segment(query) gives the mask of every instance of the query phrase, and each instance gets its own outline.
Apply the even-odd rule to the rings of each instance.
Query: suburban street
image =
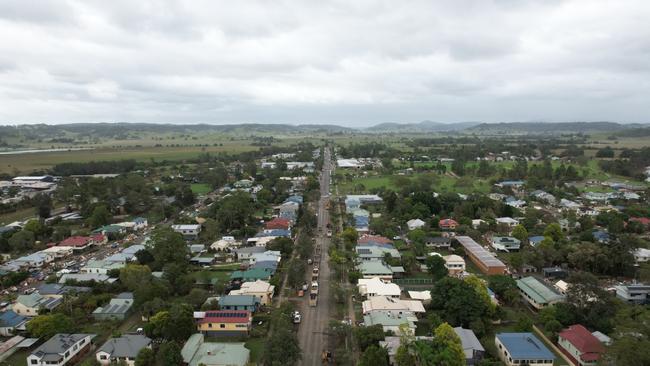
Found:
[[[303,319],[299,329],[298,335],[302,352],[302,365],[321,365],[321,353],[328,348],[327,339],[328,341],[327,331],[330,317],[329,313],[330,301],[329,296],[330,272],[328,251],[330,240],[326,235],[329,216],[327,205],[329,201],[329,192],[331,157],[329,149],[325,147],[323,169],[320,179],[321,195],[318,207],[318,227],[316,241],[316,248],[321,247],[321,258],[318,264],[320,273],[318,302],[316,307],[309,307],[308,302],[309,296],[305,296],[302,306]],[[308,277],[311,277],[311,265],[308,270]]]

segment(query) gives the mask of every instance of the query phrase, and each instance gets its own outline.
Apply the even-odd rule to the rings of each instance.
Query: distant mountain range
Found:
[[[467,133],[481,135],[504,135],[527,134],[557,134],[580,133],[617,132],[635,128],[644,127],[644,125],[638,124],[623,124],[611,122],[563,122],[559,123],[555,122],[515,122],[511,123],[482,123],[466,129],[462,132]]]
[[[429,121],[424,121],[417,123],[383,123],[363,129],[363,131],[377,133],[411,133],[434,132],[443,132],[458,131],[473,127],[480,124],[480,122],[469,122],[449,123],[445,123]]]
[[[648,124],[623,124],[612,122],[522,122],[500,123],[464,122],[454,123],[445,123],[429,121],[424,121],[416,123],[383,123],[364,128],[354,128],[331,124],[302,124],[298,125],[282,124],[228,124],[224,125],[206,124],[163,124],[141,123],[87,123],[50,125],[46,124],[7,126],[0,126],[0,135],[11,136],[20,131],[22,135],[31,136],[47,136],[52,137],[64,135],[66,132],[83,136],[93,136],[102,137],[126,135],[139,132],[162,133],[185,133],[218,132],[249,135],[256,133],[285,134],[316,133],[341,134],[362,133],[453,133],[459,135],[465,134],[490,136],[495,135],[523,135],[530,134],[537,135],[605,133],[614,133],[622,136],[632,134],[635,129],[647,134]]]

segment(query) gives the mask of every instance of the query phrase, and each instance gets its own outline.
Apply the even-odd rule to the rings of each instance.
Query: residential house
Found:
[[[196,239],[201,231],[201,225],[195,224],[186,224],[182,225],[172,225],[172,230],[183,235],[184,238],[189,239]]]
[[[204,335],[196,333],[192,335],[185,343],[181,351],[184,365],[191,366],[245,366],[249,364],[250,360],[250,350],[246,348],[244,343],[205,342]]]
[[[450,255],[441,257],[445,260],[445,267],[447,268],[449,275],[457,275],[465,272],[466,268],[466,264],[463,258],[457,255]]]
[[[125,267],[125,263],[117,262],[109,262],[102,260],[89,260],[87,264],[80,269],[81,274],[82,273],[107,274],[112,270],[118,270]]]
[[[485,220],[481,219],[473,219],[472,222],[472,228],[476,230],[483,224],[487,224],[487,222]]]
[[[390,247],[380,246],[362,245],[358,245],[355,249],[359,259],[362,261],[381,260],[387,255],[397,259],[401,258],[399,251],[394,248]]]
[[[430,304],[432,299],[430,290],[425,290],[423,291],[408,291],[409,298],[413,300],[421,301],[423,305],[425,305]]]
[[[264,253],[267,249],[263,247],[243,247],[245,248],[241,248],[233,250],[237,257],[237,260],[243,262],[247,262],[252,255],[256,253]]]
[[[562,198],[560,201],[560,207],[565,210],[577,210],[579,209],[583,206],[577,202]]]
[[[392,248],[393,241],[390,239],[382,236],[374,235],[367,235],[367,234],[359,237],[357,241],[358,246],[359,245],[375,245],[382,246],[387,245]]]
[[[537,246],[544,240],[544,236],[532,236],[528,237],[528,242],[532,247],[536,247]]]
[[[220,310],[247,310],[253,313],[257,310],[260,304],[260,299],[253,295],[226,295],[221,297],[218,302]]]
[[[91,281],[100,282],[113,283],[118,279],[109,277],[107,274],[87,273],[66,273],[61,276],[58,283],[63,284],[69,281],[83,282],[87,282]]]
[[[230,276],[230,280],[234,281],[249,282],[253,282],[259,280],[269,280],[273,274],[274,270],[267,268],[254,268],[243,271],[233,271]]]
[[[257,262],[273,261],[279,263],[281,259],[281,253],[282,252],[278,251],[267,250],[261,253],[255,253],[251,254],[248,260],[251,265],[256,263]]]
[[[259,300],[259,305],[270,305],[272,301],[273,296],[275,287],[267,282],[261,280],[257,280],[253,282],[244,282],[238,290],[231,290],[229,294],[232,295],[251,295],[256,296]]]
[[[28,295],[19,295],[13,305],[12,309],[17,314],[29,317],[34,317],[38,315],[40,309],[51,311],[63,302],[61,298],[55,298],[45,297],[35,292]]]
[[[633,252],[634,258],[636,263],[644,263],[650,261],[650,249],[642,248],[638,248]]]
[[[567,269],[562,268],[557,266],[555,267],[546,267],[542,269],[542,272],[545,278],[558,279],[560,279],[567,278],[569,274]]]
[[[650,285],[635,283],[637,284],[621,285],[614,286],[615,292],[617,297],[625,302],[633,304],[637,304],[641,305],[650,303]]]
[[[510,217],[500,217],[495,219],[497,225],[504,225],[512,229],[513,228],[519,224],[519,221]]]
[[[522,296],[530,305],[539,310],[545,307],[565,300],[565,296],[557,293],[534,277],[528,277],[520,278],[516,282]]]
[[[425,245],[429,247],[440,248],[446,248],[446,249],[450,248],[451,244],[451,239],[450,237],[442,236],[437,236],[435,237],[426,237],[424,240]]]
[[[465,355],[466,365],[471,366],[477,365],[484,357],[485,353],[485,350],[478,339],[475,334],[471,329],[466,329],[461,327],[457,327],[453,329],[460,339],[463,349]]]
[[[130,313],[134,300],[133,293],[128,292],[124,292],[111,299],[109,303],[105,306],[96,308],[91,315],[97,320],[117,320],[124,321]]]
[[[109,365],[122,362],[129,366],[135,366],[135,360],[141,350],[145,348],[151,348],[152,340],[144,335],[136,334],[126,334],[119,337],[113,338],[109,338],[96,352],[96,360],[102,365]]]
[[[448,218],[446,219],[441,219],[438,224],[439,228],[442,230],[455,230],[458,226],[459,225],[457,221],[453,219]]]
[[[284,218],[273,218],[273,219],[265,223],[265,229],[268,230],[273,230],[277,229],[284,230],[289,230],[291,226],[291,224],[289,220]]]
[[[369,261],[362,261],[357,267],[361,273],[363,278],[368,279],[372,278],[377,277],[386,282],[392,282],[394,275],[392,268],[386,264],[382,261],[378,260],[371,260]]]
[[[88,287],[74,286],[69,286],[56,283],[50,284],[44,283],[37,287],[36,292],[41,295],[48,298],[63,298],[64,295],[68,294],[83,293],[90,292],[92,289]]]
[[[10,337],[16,334],[17,332],[26,330],[26,325],[29,320],[26,316],[21,315],[11,310],[10,310],[0,313],[0,336]]]
[[[508,187],[513,189],[517,189],[522,187],[525,183],[524,181],[518,180],[505,180],[507,181],[502,181],[495,184],[495,186],[502,188],[504,188]]]
[[[92,238],[88,236],[73,236],[67,238],[60,242],[57,246],[72,247],[74,252],[84,251],[91,246],[95,244]]]
[[[95,334],[68,334],[60,333],[55,335],[37,348],[27,357],[27,365],[32,366],[59,366],[69,364],[73,364],[81,360],[91,348],[91,341],[95,336]]]
[[[497,250],[509,252],[507,251],[516,251],[520,249],[521,245],[521,241],[513,237],[505,236],[507,237],[498,236],[494,236],[490,239],[490,243],[493,248]]]
[[[361,296],[371,297],[378,296],[386,296],[395,298],[399,298],[401,293],[400,287],[396,284],[383,282],[379,277],[375,277],[368,279],[362,278],[358,280],[358,289]]]
[[[407,222],[407,226],[409,230],[413,230],[418,229],[424,227],[426,223],[420,219],[412,219],[408,221]]]
[[[363,315],[364,325],[365,326],[381,325],[384,332],[389,332],[389,331],[398,336],[407,335],[413,336],[415,334],[417,318],[413,313],[407,311],[402,313],[396,314],[390,312],[374,311]]]
[[[251,329],[252,323],[252,313],[247,310],[221,310],[217,311],[209,311],[196,313],[199,318],[197,322],[197,328],[200,333],[211,337],[234,336],[246,336]]]
[[[498,333],[495,337],[495,343],[499,357],[506,366],[517,366],[521,365],[536,366],[544,366],[553,365],[555,358],[554,354],[546,347],[544,343],[531,333]]]
[[[565,329],[558,334],[558,343],[563,353],[570,357],[573,361],[581,366],[592,366],[597,364],[601,356],[605,352],[605,348],[599,340],[582,325],[576,324]]]
[[[609,243],[610,239],[610,237],[609,233],[603,230],[596,230],[596,229],[592,231],[592,234],[594,238],[598,243],[605,244]]]
[[[425,310],[421,301],[415,300],[406,300],[394,298],[386,296],[373,296],[375,297],[370,297],[362,303],[362,310],[364,315],[374,311],[392,312],[395,315],[406,312],[411,312],[415,314],[424,314]]]
[[[219,251],[225,251],[229,250],[233,248],[239,247],[240,243],[232,236],[223,236],[221,239],[212,243],[210,247],[214,250]]]

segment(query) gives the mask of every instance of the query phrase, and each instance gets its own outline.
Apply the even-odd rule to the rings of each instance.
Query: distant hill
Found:
[[[562,122],[558,123],[552,122],[514,122],[512,123],[482,123],[464,130],[463,132],[467,133],[483,135],[507,135],[530,134],[543,134],[548,135],[574,133],[618,132],[642,126],[638,124],[623,124],[611,122]]]
[[[34,136],[59,136],[68,133],[81,136],[108,137],[117,137],[145,132],[146,133],[203,133],[216,132],[248,134],[253,133],[318,133],[338,133],[355,131],[350,128],[334,125],[321,125],[257,124],[230,124],[224,125],[202,124],[165,124],[143,123],[125,123],[121,122],[113,123],[83,123],[50,125],[46,124],[7,126],[0,126],[0,130],[8,134],[15,134],[20,131],[23,135]]]
[[[460,131],[480,124],[480,122],[443,123],[430,121],[423,121],[418,123],[384,123],[372,126],[364,129],[365,132],[378,133],[414,133]]]

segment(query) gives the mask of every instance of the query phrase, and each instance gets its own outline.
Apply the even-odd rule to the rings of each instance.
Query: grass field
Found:
[[[466,194],[476,192],[489,193],[490,186],[488,180],[479,179],[463,180],[447,175],[440,175],[433,173],[416,173],[408,176],[387,176],[383,175],[379,176],[364,177],[354,178],[352,181],[340,183],[339,189],[342,194],[353,193],[356,187],[360,184],[364,187],[363,191],[369,191],[383,187],[394,190],[400,189],[396,185],[397,177],[406,177],[410,179],[417,179],[422,176],[431,178],[433,189],[438,192],[454,192]]]
[[[191,189],[194,194],[203,195],[208,193],[212,191],[212,188],[207,184],[191,184]]]
[[[57,164],[68,162],[81,162],[132,159],[139,161],[163,160],[178,161],[195,158],[202,153],[215,153],[219,152],[234,153],[256,150],[258,148],[247,143],[237,144],[233,143],[220,146],[198,147],[194,146],[182,147],[135,147],[113,148],[100,148],[92,150],[78,151],[69,151],[0,155],[0,173],[18,174],[26,174],[36,170],[48,169]]]

